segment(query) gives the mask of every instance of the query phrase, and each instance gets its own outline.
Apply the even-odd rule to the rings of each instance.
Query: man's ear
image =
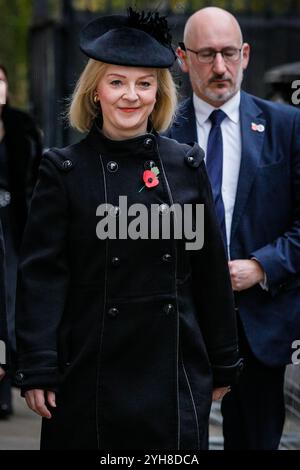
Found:
[[[250,54],[250,45],[248,43],[244,43],[243,46],[243,50],[242,63],[243,69],[244,71],[247,67],[249,62]]]
[[[187,60],[186,53],[181,47],[177,47],[176,51],[176,55],[177,55],[181,70],[186,73],[190,72],[189,71]]]

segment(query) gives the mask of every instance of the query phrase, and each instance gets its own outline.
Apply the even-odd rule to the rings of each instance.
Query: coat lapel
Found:
[[[197,142],[197,134],[196,121],[192,97],[190,97],[181,104],[178,110],[176,119],[173,125],[172,133],[171,137],[180,142],[184,142],[189,143]]]
[[[241,134],[242,144],[242,148],[241,163],[235,205],[233,215],[231,231],[231,241],[232,241],[239,222],[245,208],[260,160],[263,146],[265,131],[265,120],[262,116],[262,111],[254,102],[252,98],[247,93],[241,92],[240,115]],[[253,130],[252,123],[264,126],[264,127],[258,128],[261,130]]]

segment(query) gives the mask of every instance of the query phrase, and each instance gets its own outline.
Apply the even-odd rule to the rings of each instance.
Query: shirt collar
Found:
[[[216,109],[221,109],[225,112],[229,119],[235,123],[238,123],[240,118],[239,114],[240,98],[240,91],[237,93],[219,108],[215,108],[205,101],[200,98],[193,92],[193,101],[197,122],[200,126],[206,121],[207,121],[212,111]]]

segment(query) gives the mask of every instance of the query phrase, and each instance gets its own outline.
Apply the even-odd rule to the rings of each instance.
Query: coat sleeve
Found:
[[[290,151],[291,167],[291,180],[293,203],[293,213],[290,227],[276,239],[271,243],[251,253],[250,256],[256,258],[263,267],[267,277],[267,281],[269,290],[272,295],[276,295],[282,287],[296,276],[300,276],[300,111],[295,114],[293,130],[293,137]]]
[[[16,329],[19,369],[16,374],[16,381],[22,390],[36,388],[44,389],[57,387],[58,383],[57,338],[57,330],[63,313],[68,286],[69,273],[66,252],[66,242],[68,222],[68,197],[63,181],[63,175],[45,153],[41,163],[38,181],[34,192],[29,216],[22,245],[18,278]]]
[[[225,250],[216,218],[211,188],[206,171],[203,160],[198,168],[200,179],[201,202],[204,206],[204,246],[199,250],[191,252],[192,268],[193,289],[199,316],[199,321],[213,371],[214,386],[225,386],[236,382],[242,367],[242,361],[239,357],[236,320],[233,295]]]

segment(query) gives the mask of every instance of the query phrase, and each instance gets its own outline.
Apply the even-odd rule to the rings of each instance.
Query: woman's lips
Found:
[[[132,113],[138,110],[140,108],[118,108],[123,112],[128,113]]]

